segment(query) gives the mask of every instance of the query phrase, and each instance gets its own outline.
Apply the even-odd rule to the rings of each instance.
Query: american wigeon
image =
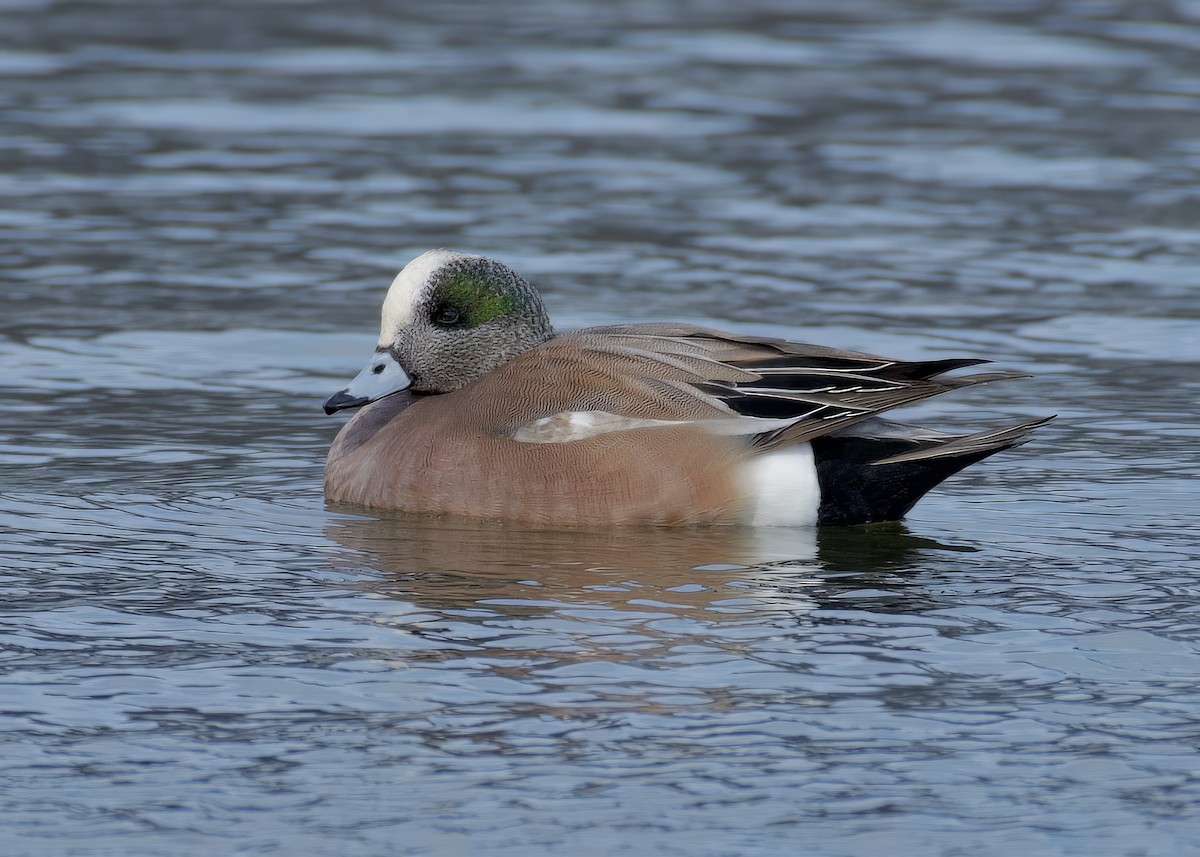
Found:
[[[971,463],[1020,443],[1048,418],[964,437],[885,421],[876,414],[958,388],[1023,376],[1005,371],[946,378],[945,372],[987,362],[970,358],[906,362],[862,353],[669,323],[620,325],[554,334],[538,292],[511,268],[488,258],[435,249],[413,260],[396,276],[383,303],[381,334],[374,356],[348,387],[325,402],[326,413],[365,405],[340,431],[328,455],[324,490],[329,501],[391,510],[505,520],[545,526],[729,523],[764,525],[850,524],[901,518],[932,486]]]

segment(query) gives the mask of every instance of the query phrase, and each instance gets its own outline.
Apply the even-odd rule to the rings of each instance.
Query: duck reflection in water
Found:
[[[849,528],[638,528],[553,531],[515,528],[501,523],[409,517],[360,517],[356,515],[331,519],[325,534],[344,549],[333,561],[343,568],[371,567],[386,576],[367,584],[372,591],[439,610],[487,607],[488,611],[526,615],[551,611],[565,604],[586,604],[621,611],[646,611],[648,602],[686,613],[702,614],[706,622],[752,614],[793,614],[824,606],[854,607],[837,597],[856,590],[896,587],[906,609],[912,609],[913,585],[896,582],[895,573],[925,567],[931,550],[963,550],[911,535],[898,523]],[[887,608],[877,596],[872,598],[871,609]]]

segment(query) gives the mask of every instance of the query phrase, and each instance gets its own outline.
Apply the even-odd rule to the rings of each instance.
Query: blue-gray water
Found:
[[[0,19],[0,852],[8,857],[275,854],[404,855],[1180,855],[1200,851],[1200,394],[1200,4],[1177,2],[521,3],[79,3],[2,0]],[[370,354],[383,290],[404,261],[434,245],[498,255],[538,282],[561,326],[674,318],[910,357],[987,356],[1036,378],[971,390],[919,409],[937,427],[973,428],[1060,413],[1030,444],[963,473],[920,504],[903,527],[799,532],[524,533],[498,527],[378,520],[325,509],[320,490],[323,455],[340,422],[319,411]]]

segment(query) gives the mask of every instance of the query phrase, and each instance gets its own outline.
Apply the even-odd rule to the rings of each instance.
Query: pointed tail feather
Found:
[[[896,454],[874,461],[872,466],[879,466],[944,457],[952,457],[972,454],[978,452],[994,452],[1014,447],[1027,441],[1031,432],[1055,419],[1055,415],[998,430],[987,431],[967,436],[950,437],[944,442],[932,445],[925,448]]]
[[[820,524],[846,525],[900,519],[931,489],[958,471],[995,453],[1026,442],[1031,431],[1055,418],[1048,417],[1018,425],[965,436],[942,435],[877,419],[811,441],[821,493],[821,502],[818,517]],[[898,430],[910,429],[908,435]]]

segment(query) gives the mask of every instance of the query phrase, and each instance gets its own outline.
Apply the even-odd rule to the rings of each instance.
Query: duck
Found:
[[[968,465],[1023,443],[1052,416],[962,436],[886,420],[879,414],[954,390],[1030,376],[1008,371],[947,374],[991,361],[969,358],[907,361],[830,347],[668,322],[631,323],[555,332],[539,292],[511,266],[484,256],[437,248],[416,257],[394,277],[382,304],[380,337],[366,368],[324,403],[325,414],[357,409],[330,445],[323,482],[329,504],[413,515],[484,519],[542,528],[634,526],[781,526],[854,525],[901,519],[931,488]]]

